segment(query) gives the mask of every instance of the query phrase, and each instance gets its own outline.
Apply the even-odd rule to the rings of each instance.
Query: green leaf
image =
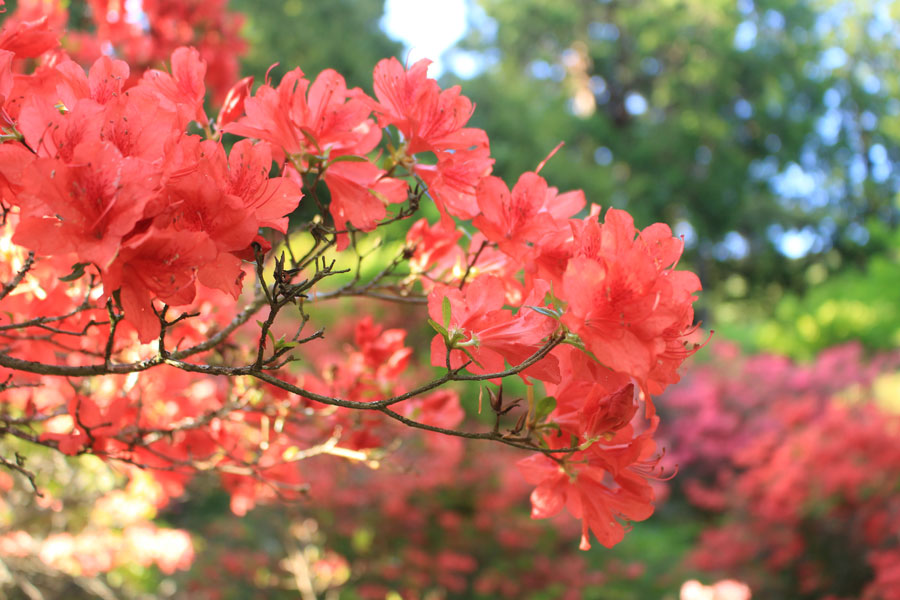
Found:
[[[328,164],[332,164],[340,162],[368,162],[368,159],[366,157],[355,155],[341,155],[331,159]]]
[[[555,398],[548,396],[538,401],[535,411],[535,423],[541,423],[551,414],[556,407],[557,404]]]
[[[530,309],[543,315],[554,319],[559,321],[560,315],[558,312],[548,308],[544,307],[525,305],[525,307]]]
[[[544,423],[536,425],[536,430],[551,430],[557,432],[557,433],[561,431],[560,426],[556,423],[551,421],[551,422]]]
[[[68,282],[77,280],[85,274],[84,268],[90,265],[90,263],[76,263],[72,268],[72,272],[68,275],[59,278],[60,281]]]
[[[449,329],[451,317],[451,304],[448,296],[444,296],[442,303],[442,308],[443,324],[446,329]]]
[[[449,338],[449,333],[447,329],[433,320],[429,318],[427,321],[431,327],[435,329],[436,332],[443,336],[445,340]]]
[[[275,345],[275,351],[280,350],[284,348],[294,348],[299,344],[296,342],[286,340],[285,336],[281,336]]]
[[[317,152],[321,153],[321,150],[319,146],[317,141],[311,132],[305,128],[301,128],[300,130],[305,139],[310,143],[316,148]]]
[[[599,437],[596,437],[589,439],[582,443],[578,446],[578,449],[582,451],[586,450],[592,445],[599,440]]]
[[[470,359],[471,359],[474,364],[481,368],[485,368],[476,360],[467,347],[463,347],[458,349],[462,350]]]

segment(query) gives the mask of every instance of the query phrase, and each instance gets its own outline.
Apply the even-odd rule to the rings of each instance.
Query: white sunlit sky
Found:
[[[466,0],[386,0],[385,5],[385,13],[381,25],[385,32],[392,38],[405,44],[407,55],[407,62],[411,64],[422,58],[428,58],[435,62],[429,68],[429,76],[438,77],[451,66],[453,71],[462,77],[474,75],[478,69],[474,59],[464,53],[454,53],[450,56],[444,56],[445,52],[460,40],[467,33],[470,23],[485,18]]]

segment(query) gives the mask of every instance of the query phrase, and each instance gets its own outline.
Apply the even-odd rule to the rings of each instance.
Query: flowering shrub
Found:
[[[4,31],[7,38],[0,45],[22,56],[35,57],[43,54],[49,60],[51,55],[66,56],[83,65],[89,65],[104,55],[116,55],[129,64],[129,85],[137,83],[145,71],[161,65],[178,47],[189,46],[196,48],[207,66],[206,83],[219,104],[238,76],[239,58],[247,48],[239,33],[243,20],[242,14],[226,11],[226,0],[142,0],[138,2],[115,0],[85,0],[81,23],[70,12],[71,3],[58,0],[18,0],[15,12],[6,16]],[[78,29],[66,29],[71,24],[77,25]]]
[[[671,439],[672,458],[683,468],[679,482],[688,499],[696,506],[720,517],[704,532],[692,562],[702,569],[722,572],[746,582],[763,597],[896,599],[900,525],[897,492],[900,476],[900,417],[880,391],[888,381],[896,403],[896,373],[900,356],[893,354],[868,359],[855,344],[831,349],[809,365],[798,365],[777,356],[743,356],[731,346],[719,345],[714,349],[715,361],[694,369],[689,381],[665,396],[677,416],[663,434]]]
[[[296,68],[253,89],[250,79],[235,81],[218,56],[220,38],[203,34],[231,21],[219,4],[147,3],[136,14],[92,2],[98,45],[129,61],[103,54],[83,69],[90,45],[60,30],[65,17],[58,4],[24,4],[5,21],[0,37],[0,197],[2,205],[0,319],[3,435],[71,455],[88,454],[147,470],[160,490],[162,504],[177,496],[199,471],[217,471],[238,515],[264,500],[294,499],[326,489],[328,499],[340,497],[340,487],[302,462],[324,454],[373,466],[398,459],[387,422],[448,437],[440,442],[427,438],[421,464],[443,459],[459,438],[488,441],[531,452],[517,467],[531,486],[532,517],[546,519],[565,509],[581,522],[581,548],[589,549],[591,534],[606,547],[621,541],[630,522],[648,518],[654,509],[651,479],[659,475],[654,397],[677,380],[680,363],[695,350],[692,302],[701,285],[693,273],[674,270],[684,245],[661,223],[639,231],[625,211],[588,209],[581,192],[558,193],[535,171],[524,174],[511,190],[491,173],[488,135],[465,125],[475,107],[455,88],[443,90],[427,74],[427,60],[406,68],[395,59],[381,60],[374,69],[374,97],[347,85],[341,75],[329,69],[312,78]],[[389,330],[368,315],[355,319],[354,348],[338,360],[323,362],[321,305],[356,297],[355,313],[384,301],[427,308],[428,318]],[[476,403],[496,415],[492,429],[461,428],[464,413],[451,382],[485,382]],[[437,373],[416,384],[408,380],[412,351],[405,340],[431,326],[431,362]],[[42,487],[26,455],[0,458],[2,465]],[[507,377],[525,382],[524,399],[503,396]],[[215,118],[207,110],[207,88],[226,92]],[[415,220],[397,241],[387,225]],[[156,65],[160,52],[171,50],[168,66]],[[385,260],[373,270],[372,252]]]

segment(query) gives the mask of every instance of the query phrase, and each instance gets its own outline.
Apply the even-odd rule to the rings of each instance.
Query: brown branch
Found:
[[[20,454],[16,453],[15,457],[15,462],[8,460],[4,457],[0,456],[0,466],[4,467],[12,471],[17,472],[27,478],[36,495],[39,497],[43,497],[43,493],[37,487],[35,474],[24,467],[25,459]]]
[[[23,265],[16,274],[13,279],[4,285],[0,291],[0,299],[4,298],[14,290],[22,281],[27,273],[33,265],[35,256],[33,252],[29,252]]]
[[[90,305],[90,294],[94,287],[94,276],[92,275],[87,291],[81,303],[75,308],[66,314],[52,317],[40,317],[17,323],[11,323],[7,325],[0,325],[0,331],[4,331],[32,327],[40,327],[48,323],[62,321],[84,311],[96,308]]]
[[[479,258],[483,251],[489,244],[488,240],[484,240],[477,251],[472,259],[468,264],[465,272],[459,283],[458,289],[462,290],[465,284],[467,279]]]

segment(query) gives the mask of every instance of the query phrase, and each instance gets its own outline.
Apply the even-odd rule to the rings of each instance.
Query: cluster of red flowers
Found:
[[[102,56],[118,56],[130,66],[129,86],[135,84],[146,70],[161,67],[178,47],[189,46],[196,48],[207,65],[206,83],[217,103],[221,102],[239,74],[239,58],[247,47],[239,32],[244,20],[242,14],[226,11],[227,0],[87,0],[83,8],[85,23],[74,23],[80,28],[66,29],[73,24],[68,6],[72,3],[61,0],[18,0],[15,13],[6,16],[4,34],[8,39],[0,41],[0,45],[22,56],[37,56],[47,52],[70,57],[80,64],[89,65]]]
[[[729,345],[719,344],[712,351],[718,360],[693,369],[690,379],[666,396],[666,407],[677,411],[662,434],[671,440],[672,457],[683,469],[678,482],[693,505],[722,517],[721,525],[705,530],[692,560],[697,567],[746,580],[754,591],[769,597],[864,598],[884,600],[898,598],[900,563],[900,506],[896,492],[900,470],[900,419],[896,411],[896,373],[900,356],[864,357],[859,346],[851,345],[827,350],[811,365],[797,365],[785,359],[767,355],[745,357]],[[890,391],[879,399],[879,390]]]
[[[565,508],[583,523],[581,548],[590,548],[590,531],[607,547],[621,541],[629,521],[646,519],[654,508],[650,479],[659,475],[654,434],[659,420],[651,397],[678,379],[678,367],[695,350],[692,302],[701,285],[693,273],[674,270],[684,245],[661,223],[638,231],[628,213],[610,208],[601,224],[598,206],[576,219],[586,203],[581,192],[560,193],[535,171],[524,174],[512,189],[492,175],[486,132],[466,127],[474,105],[455,88],[443,90],[427,74],[427,60],[405,68],[395,58],[380,61],[374,71],[374,97],[347,87],[341,74],[326,70],[310,81],[299,68],[252,91],[250,79],[233,84],[216,119],[209,118],[203,105],[212,61],[201,48],[178,47],[171,53],[170,70],[146,69],[138,79],[126,61],[101,55],[86,72],[58,45],[52,15],[30,20],[11,18],[0,32],[0,196],[5,219],[2,318],[5,403],[42,427],[40,435],[18,434],[70,454],[89,452],[153,468],[173,495],[197,469],[220,469],[235,512],[244,512],[262,497],[299,494],[305,481],[299,460],[323,452],[369,463],[389,445],[372,428],[384,415],[409,426],[470,438],[456,428],[464,416],[453,393],[434,389],[452,380],[493,381],[518,374],[528,385],[527,407],[515,427],[499,432],[500,417],[513,407],[500,392],[487,391],[499,425],[481,437],[534,451],[518,467],[532,485],[533,517],[550,517]],[[426,300],[432,328],[431,363],[448,371],[443,378],[416,388],[398,383],[410,357],[404,333],[363,320],[356,330],[357,351],[329,370],[293,370],[288,352],[322,336],[298,337],[308,319],[305,302],[372,293],[407,260],[408,269],[387,300]],[[356,253],[363,233],[415,215],[423,201],[433,201],[441,217],[434,224],[422,219],[412,226],[397,261],[369,282],[356,278],[327,292],[319,281],[335,274],[325,251]],[[98,1],[93,14],[108,14],[98,34],[124,46],[119,55],[130,58],[130,17]],[[301,200],[318,205],[321,214],[308,223],[288,223]],[[164,21],[175,7],[145,2],[141,18]],[[313,247],[302,260],[294,257],[298,230]],[[266,305],[270,312],[256,330],[246,324]],[[278,317],[283,307],[299,303],[299,315]],[[547,397],[533,393],[539,381]],[[65,376],[83,378],[70,387]],[[239,305],[242,292],[255,298]]]

